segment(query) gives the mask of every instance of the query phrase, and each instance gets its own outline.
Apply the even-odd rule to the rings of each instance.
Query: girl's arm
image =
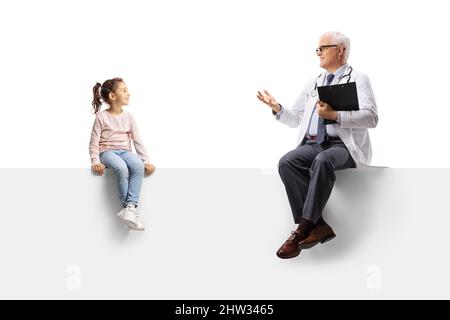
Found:
[[[139,157],[143,160],[145,164],[150,164],[150,162],[147,151],[141,139],[137,125],[136,121],[133,115],[130,114],[131,120],[131,139],[132,139],[137,153]]]
[[[92,129],[91,136],[89,144],[89,150],[91,162],[92,165],[96,165],[100,164],[99,151],[99,144],[101,133],[102,127],[100,118],[97,116],[94,122]]]
[[[141,139],[137,125],[133,115],[130,114],[131,120],[131,137],[133,141],[136,151],[139,157],[144,161],[145,167],[145,171],[146,175],[148,175],[152,174],[155,170],[155,165],[151,164],[145,147]]]

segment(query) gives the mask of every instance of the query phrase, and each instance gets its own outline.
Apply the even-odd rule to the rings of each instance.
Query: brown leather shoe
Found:
[[[293,231],[292,230],[291,235],[285,243],[281,246],[277,252],[277,255],[279,258],[286,259],[292,258],[297,256],[300,254],[301,250],[299,247],[299,241],[301,241],[300,234],[298,230],[297,231]]]
[[[332,229],[327,223],[323,222],[323,224],[319,224],[312,230],[307,238],[299,242],[298,246],[300,250],[303,249],[307,249],[312,247],[319,243],[323,243],[333,239],[336,235]]]

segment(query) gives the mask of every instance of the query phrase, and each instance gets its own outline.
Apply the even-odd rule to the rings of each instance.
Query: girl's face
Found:
[[[129,100],[130,94],[126,85],[124,82],[120,82],[117,88],[113,94],[113,96],[111,100],[115,102],[114,103],[122,105],[127,105],[129,104]]]

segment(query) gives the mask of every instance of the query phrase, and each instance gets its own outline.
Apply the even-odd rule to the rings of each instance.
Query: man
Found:
[[[297,148],[284,155],[279,162],[279,173],[284,184],[297,228],[277,252],[277,256],[284,259],[296,257],[302,250],[332,239],[335,235],[331,227],[323,220],[322,213],[333,187],[335,179],[335,171],[369,164],[371,157],[371,145],[367,129],[376,127],[378,120],[377,109],[369,78],[365,75],[354,70],[347,63],[350,50],[350,39],[340,32],[328,32],[321,36],[316,53],[320,60],[320,67],[326,70],[318,77],[309,82],[294,104],[292,108],[285,108],[266,90],[257,94],[258,99],[270,107],[277,120],[291,127],[300,127]],[[359,106],[359,111],[335,111],[332,106],[318,100],[317,87],[331,84],[356,82]],[[325,124],[323,119],[334,120],[334,124]]]

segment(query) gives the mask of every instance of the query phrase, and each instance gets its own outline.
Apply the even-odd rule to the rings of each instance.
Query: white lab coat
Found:
[[[368,129],[376,127],[378,120],[377,109],[374,96],[368,76],[353,69],[351,75],[350,82],[356,82],[359,105],[359,111],[338,111],[338,115],[339,123],[336,124],[336,130],[339,136],[348,149],[357,166],[366,165],[370,164],[372,152]],[[312,96],[316,82],[319,87],[324,82],[325,72],[319,76],[310,81],[291,108],[284,108],[278,120],[290,127],[296,127],[300,126],[297,145],[303,142],[308,129],[311,116],[318,99],[318,95]],[[345,77],[341,79],[340,83],[346,83],[349,77]],[[345,76],[350,72],[348,65],[343,74]]]

